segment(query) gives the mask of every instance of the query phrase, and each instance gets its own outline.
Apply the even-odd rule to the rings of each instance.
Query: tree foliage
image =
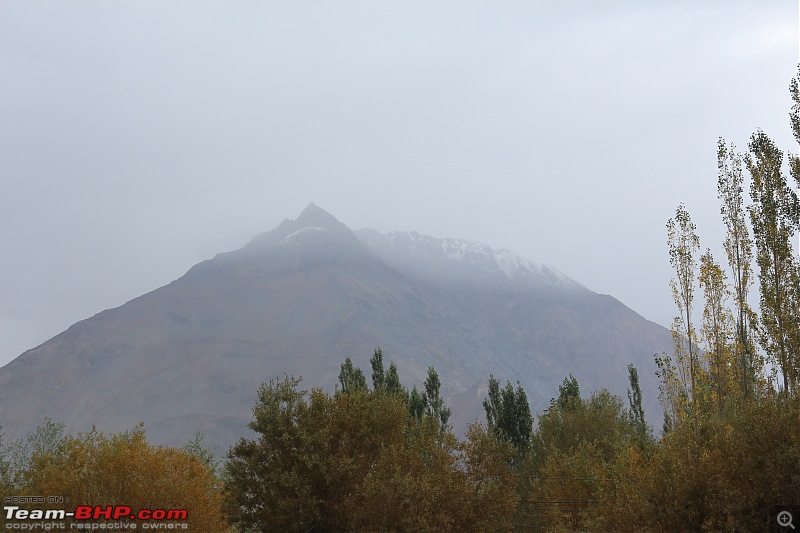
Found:
[[[372,378],[374,390],[380,390],[386,388],[387,377],[383,362],[383,354],[381,348],[376,348],[373,353],[370,363],[372,370]]]
[[[639,382],[638,371],[633,364],[628,364],[629,384],[630,387],[627,394],[629,402],[629,415],[630,423],[636,439],[643,445],[650,442],[652,438],[651,430],[647,422],[642,402],[642,392]]]
[[[488,430],[493,431],[498,438],[509,442],[515,447],[519,454],[523,454],[528,451],[533,427],[533,419],[525,392],[518,380],[516,391],[509,380],[502,390],[498,381],[490,374],[488,396],[482,403],[486,414]]]
[[[644,444],[653,441],[648,432],[644,439],[632,421],[634,417],[623,408],[622,400],[605,390],[596,392],[587,400],[573,394],[579,391],[576,380],[571,375],[561,388],[560,401],[556,401],[540,416],[532,441],[531,452],[521,467],[520,493],[522,498],[516,520],[524,526],[549,531],[615,531],[606,523],[610,516],[599,505],[607,500],[612,502],[616,497],[612,492],[622,458],[629,453],[640,453]]]
[[[709,249],[701,256],[699,282],[703,292],[705,303],[703,311],[700,337],[704,342],[705,348],[703,353],[704,363],[698,370],[701,376],[701,389],[702,400],[708,410],[720,413],[726,408],[727,402],[735,397],[738,391],[737,386],[742,380],[738,373],[745,370],[739,368],[732,349],[734,345],[734,321],[733,316],[727,306],[727,301],[730,294],[725,273],[721,266],[715,261]]]
[[[700,245],[695,226],[688,211],[682,203],[676,210],[675,217],[668,220],[667,224],[668,236],[668,247],[670,262],[676,274],[670,281],[673,297],[680,314],[675,318],[673,328],[673,337],[675,341],[675,362],[683,387],[694,402],[698,371],[696,333],[692,324],[694,297],[694,284],[697,264],[695,254],[699,251]]]
[[[749,145],[749,152],[745,160],[751,176],[751,196],[753,203],[750,207],[750,215],[756,248],[756,260],[759,268],[760,300],[759,341],[767,355],[781,371],[784,390],[789,391],[794,388],[797,381],[800,349],[800,323],[797,319],[800,314],[798,267],[797,259],[793,254],[791,239],[797,229],[800,212],[800,201],[781,170],[784,155],[764,132],[758,131],[752,135]]]
[[[314,531],[389,530],[452,531],[478,530],[480,524],[508,530],[510,511],[514,504],[510,467],[502,461],[502,445],[492,442],[476,427],[464,446],[448,431],[443,433],[433,413],[419,421],[410,416],[406,402],[394,395],[360,389],[329,395],[317,388],[309,392],[298,390],[299,380],[289,377],[262,385],[250,428],[257,433],[258,439],[242,439],[230,450],[225,469],[227,514],[241,531]],[[479,516],[474,509],[485,509]]]
[[[11,454],[15,462],[13,468],[17,470],[12,480],[9,494],[59,495],[65,499],[64,508],[72,511],[75,505],[103,506],[126,505],[134,510],[147,509],[188,509],[186,524],[191,531],[225,531],[229,529],[221,514],[221,496],[218,480],[202,457],[210,457],[198,447],[193,448],[201,457],[178,448],[154,447],[147,443],[143,425],[132,430],[108,436],[95,430],[75,436],[63,434],[63,425],[47,419],[39,428],[12,446]]]
[[[441,395],[441,382],[435,369],[432,366],[428,368],[427,376],[424,384],[425,390],[423,394],[423,401],[425,414],[437,422],[443,430],[448,428],[448,421],[452,413],[451,409],[444,404],[444,400]]]
[[[345,361],[341,366],[339,377],[340,390],[345,393],[354,392],[360,390],[366,390],[367,386],[366,379],[361,369],[353,365],[351,358],[347,357]]]
[[[723,139],[718,140],[718,197],[721,203],[720,211],[727,230],[724,247],[732,277],[736,319],[735,340],[732,344],[732,351],[738,367],[740,391],[742,396],[749,397],[753,394],[761,367],[754,343],[754,333],[755,315],[748,301],[749,290],[752,283],[752,240],[748,226],[744,207],[742,161],[733,144],[728,147]]]

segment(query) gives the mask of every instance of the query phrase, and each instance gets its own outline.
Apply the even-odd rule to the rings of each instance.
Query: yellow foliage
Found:
[[[180,449],[150,446],[147,442],[143,427],[139,426],[132,431],[106,436],[94,430],[84,435],[65,437],[55,453],[34,453],[30,463],[26,489],[32,494],[61,495],[70,502],[63,507],[69,510],[78,505],[102,506],[125,505],[136,511],[142,509],[187,509],[189,530],[203,532],[228,530],[221,513],[221,499],[216,480],[206,465],[197,458]]]

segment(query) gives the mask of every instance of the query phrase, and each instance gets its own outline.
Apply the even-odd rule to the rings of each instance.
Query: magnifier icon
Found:
[[[793,518],[792,514],[788,511],[781,511],[777,516],[777,520],[779,525],[783,527],[791,527],[793,530],[796,529],[792,522],[793,522]]]

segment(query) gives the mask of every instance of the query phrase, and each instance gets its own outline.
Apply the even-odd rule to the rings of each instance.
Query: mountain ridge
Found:
[[[341,362],[348,356],[364,368],[374,347],[382,346],[387,361],[396,360],[404,385],[422,384],[428,366],[435,366],[442,380],[444,394],[454,407],[453,423],[459,431],[482,414],[480,393],[490,372],[500,379],[521,380],[535,409],[543,409],[569,371],[578,377],[585,391],[604,386],[624,396],[628,362],[637,363],[644,387],[651,386],[647,407],[654,407],[652,356],[672,342],[668,331],[640,317],[611,296],[597,295],[579,284],[564,286],[523,262],[530,276],[514,279],[483,262],[448,256],[448,245],[462,248],[467,241],[452,240],[435,254],[404,261],[392,249],[372,247],[333,216],[312,204],[294,220],[286,219],[274,229],[256,236],[246,246],[199,263],[173,282],[78,323],[0,369],[0,415],[7,437],[18,436],[34,427],[45,416],[64,421],[69,431],[86,431],[95,423],[103,431],[121,431],[143,420],[152,439],[165,444],[181,444],[201,430],[209,441],[223,447],[245,432],[259,384],[286,373],[305,377],[304,386],[334,388]],[[476,244],[475,250],[487,252],[492,248]],[[424,269],[426,264],[438,265],[440,271]],[[434,245],[429,237],[416,239]]]

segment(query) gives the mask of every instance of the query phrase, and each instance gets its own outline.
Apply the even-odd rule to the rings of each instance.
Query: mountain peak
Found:
[[[257,236],[244,248],[251,249],[259,249],[278,245],[297,244],[308,240],[317,241],[319,236],[326,240],[332,239],[340,244],[360,246],[360,242],[350,229],[327,211],[313,203],[309,203],[296,219],[285,219],[277,228]]]
[[[312,202],[306,207],[294,221],[295,225],[303,227],[320,227],[328,229],[344,226],[338,219],[322,208]]]

